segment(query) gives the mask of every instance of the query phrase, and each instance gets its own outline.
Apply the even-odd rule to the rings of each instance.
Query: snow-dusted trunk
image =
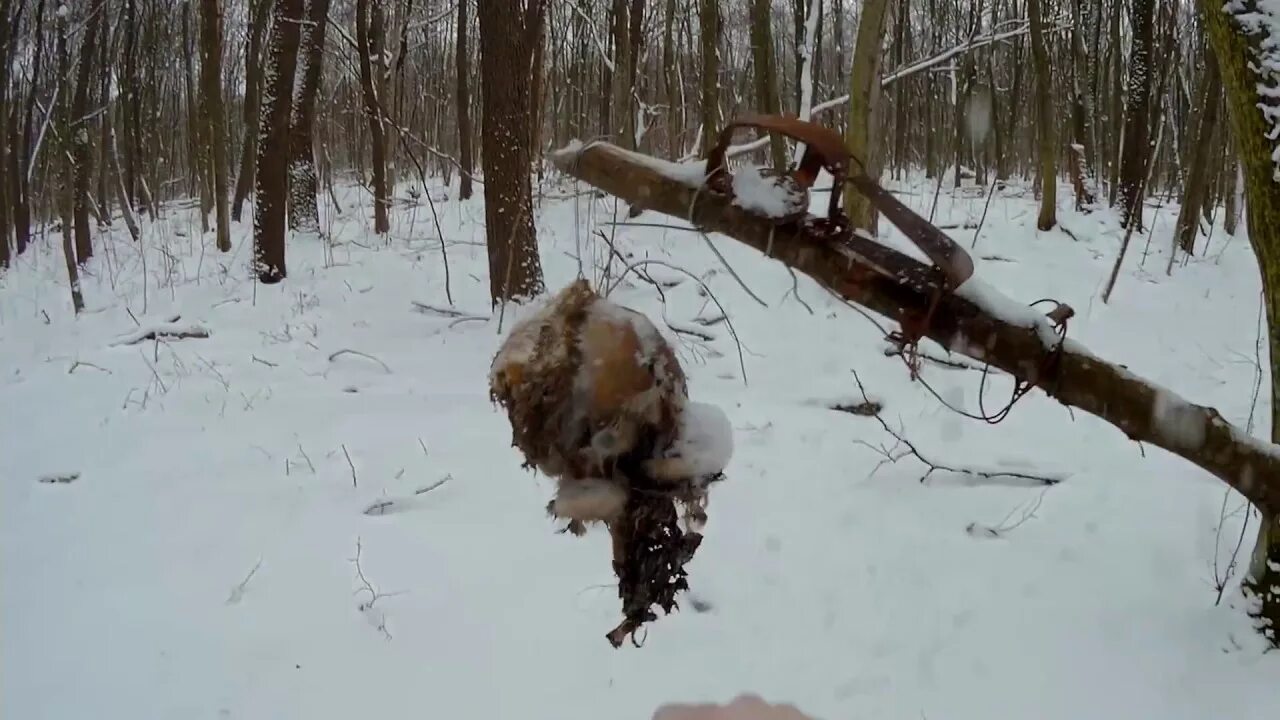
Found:
[[[288,217],[290,228],[309,233],[319,232],[318,204],[318,184],[314,151],[314,130],[317,98],[321,83],[329,0],[309,0],[307,19],[302,28],[296,86],[291,113],[290,142],[290,203]]]
[[[227,195],[228,177],[227,139],[221,82],[223,31],[221,0],[201,0],[201,97],[207,142],[207,156],[211,162],[212,193],[216,222],[216,248],[224,253],[231,250],[229,208]]]
[[[120,166],[118,146],[115,133],[108,113],[104,120],[104,127],[107,139],[104,152],[107,157],[110,173],[115,182],[107,181],[114,191],[126,225],[132,239],[136,243],[140,241],[141,233],[136,216],[129,201]]]
[[[681,149],[679,140],[683,123],[682,106],[679,102],[683,89],[680,84],[676,68],[674,40],[674,27],[676,11],[676,0],[666,0],[663,22],[662,64],[664,95],[666,112],[667,152],[672,159],[679,155]]]
[[[524,72],[513,72],[511,68],[528,68],[533,58],[534,34],[540,21],[535,15],[543,11],[542,0],[523,0],[512,7],[510,0],[479,0],[481,82],[482,102],[482,159],[484,174],[485,222],[492,303],[527,300],[542,293],[544,286],[534,224],[530,179],[529,86]]]
[[[238,222],[241,218],[243,204],[254,183],[262,82],[262,46],[274,0],[254,0],[248,38],[245,53],[245,88],[242,117],[245,130],[241,151],[238,176],[231,208],[231,217]]]
[[[1274,9],[1259,7],[1257,0],[1236,0],[1225,6],[1218,0],[1200,0],[1200,8],[1225,90],[1230,120],[1243,174],[1249,238],[1260,267],[1269,332],[1272,426],[1272,442],[1280,442],[1280,172],[1276,136],[1280,123],[1280,98],[1270,90],[1280,81],[1280,14]],[[1264,509],[1247,582],[1257,601],[1255,609],[1273,643],[1280,644],[1280,508]]]
[[[879,96],[881,54],[880,49],[886,23],[888,4],[887,0],[866,0],[862,8],[850,77],[850,86],[848,124],[845,137],[847,146],[855,161],[873,168],[878,165],[873,155],[880,151],[871,144],[876,101]],[[866,198],[848,186],[844,190],[844,205],[852,226],[875,233],[877,218],[874,208]]]
[[[618,145],[634,149],[634,129],[632,125],[630,74],[628,69],[631,63],[630,30],[628,0],[612,0],[610,14],[611,24],[613,72],[611,74],[610,127],[610,135]]]
[[[1073,138],[1071,158],[1076,187],[1076,208],[1092,205],[1096,200],[1098,190],[1092,161],[1095,142],[1094,135],[1095,119],[1093,99],[1086,82],[1086,74],[1096,74],[1093,64],[1089,60],[1084,35],[1085,31],[1094,27],[1098,20],[1094,0],[1074,0],[1071,34],[1072,60],[1072,102]]]
[[[254,215],[254,257],[259,281],[268,284],[280,282],[287,275],[285,259],[286,217],[288,195],[289,135],[292,95],[303,10],[303,0],[277,0],[272,15],[271,36],[268,51],[268,63],[264,72],[262,106],[257,143]]]
[[[1056,200],[1057,180],[1056,161],[1057,151],[1054,128],[1055,118],[1052,99],[1052,81],[1044,34],[1044,25],[1041,0],[1028,0],[1027,9],[1031,27],[1032,60],[1035,72],[1037,146],[1041,184],[1041,203],[1037,226],[1040,230],[1048,230],[1056,226]]]
[[[367,117],[371,149],[372,179],[374,198],[374,231],[379,234],[389,233],[389,199],[385,134],[382,100],[378,91],[381,85],[376,74],[381,65],[376,56],[381,56],[383,40],[383,15],[380,0],[356,0],[356,36],[360,78],[365,113]]]
[[[1153,27],[1153,0],[1133,0],[1131,6],[1131,25],[1134,29],[1130,58],[1119,190],[1122,222],[1126,225],[1132,222],[1142,227],[1142,196],[1141,187],[1149,152],[1152,41]]]
[[[804,42],[799,56],[800,66],[800,80],[798,117],[802,120],[810,120],[812,113],[814,48],[816,43],[818,24],[821,12],[821,0],[809,0],[804,30]],[[797,143],[793,156],[793,162],[798,166],[805,151],[805,144]]]

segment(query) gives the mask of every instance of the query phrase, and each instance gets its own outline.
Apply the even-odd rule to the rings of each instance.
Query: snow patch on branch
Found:
[[[1249,66],[1257,75],[1256,92],[1259,99],[1257,105],[1269,127],[1265,137],[1272,144],[1273,180],[1280,182],[1280,126],[1280,0],[1228,0],[1222,7],[1222,11],[1232,16],[1241,33],[1249,39],[1248,45],[1251,55]]]

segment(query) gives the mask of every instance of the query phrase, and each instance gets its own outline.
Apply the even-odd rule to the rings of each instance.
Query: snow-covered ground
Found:
[[[767,308],[748,295],[696,233],[659,227],[616,228],[616,244],[634,259],[656,258],[702,277],[733,323],[709,323],[720,311],[694,280],[670,268],[650,266],[666,297],[632,275],[611,298],[648,314],[678,347],[696,400],[721,405],[734,425],[735,455],[709,506],[709,520],[682,611],[649,625],[643,648],[612,649],[603,636],[620,618],[605,533],[563,536],[544,512],[553,484],[521,468],[506,418],[488,399],[488,363],[519,310],[489,313],[482,199],[437,201],[453,304],[431,211],[402,192],[388,239],[372,236],[367,202],[352,189],[322,215],[333,245],[303,237],[290,242],[288,281],[257,286],[248,272],[248,225],[238,226],[231,255],[218,255],[191,212],[173,208],[145,229],[145,259],[120,228],[86,269],[87,314],[73,317],[54,235],[0,280],[0,718],[99,718],[646,718],[664,701],[725,700],[743,691],[794,704],[817,717],[920,720],[1273,718],[1280,695],[1280,655],[1263,653],[1231,581],[1219,605],[1213,579],[1225,573],[1247,511],[1207,473],[1033,392],[998,426],[950,413],[889,356],[874,324],[784,267],[718,235],[710,240]],[[1070,336],[1131,369],[1267,434],[1267,392],[1255,396],[1259,279],[1247,242],[1216,229],[1208,253],[1165,277],[1166,247],[1176,211],[1147,209],[1156,230],[1144,268],[1138,235],[1109,307],[1098,298],[1120,242],[1104,215],[1076,215],[1064,188],[1063,231],[1036,233],[1032,197],[996,197],[974,252],[978,277],[1024,303],[1054,297],[1077,308]],[[538,230],[549,289],[602,273],[613,200],[566,196],[585,188],[564,182],[539,204]],[[1067,476],[1054,487],[933,472],[910,457],[888,465],[874,449],[893,442],[874,419],[827,409],[860,399],[853,371],[885,407],[883,417],[938,463]],[[925,377],[947,401],[976,411],[980,371],[926,365]],[[941,194],[937,222],[962,226],[981,217],[984,199]],[[208,338],[129,341],[164,322],[166,330],[207,330]],[[994,375],[986,385],[989,411],[1007,400],[1009,379]],[[904,198],[927,214],[933,186],[907,183]],[[633,222],[681,224],[646,212]],[[974,229],[950,231],[968,246]]]

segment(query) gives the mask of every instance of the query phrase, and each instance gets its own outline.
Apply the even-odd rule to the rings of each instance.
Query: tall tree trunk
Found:
[[[290,209],[288,216],[290,228],[310,233],[319,232],[318,201],[318,184],[314,151],[314,131],[317,98],[321,87],[327,20],[330,0],[308,0],[307,19],[301,31],[297,91],[292,110],[290,133]]]
[[[1150,151],[1149,136],[1151,65],[1153,23],[1152,0],[1131,0],[1131,25],[1133,29],[1133,39],[1130,59],[1120,183],[1121,218],[1125,226],[1132,222],[1140,230],[1142,226],[1142,185]]]
[[[197,83],[194,67],[195,41],[192,36],[191,10],[193,2],[185,2],[182,6],[182,48],[181,52],[187,112],[187,142],[191,164],[190,171],[193,191],[199,198],[201,233],[209,233],[209,214],[213,207],[213,193],[210,166],[211,143],[209,139],[209,126],[201,90],[204,76],[202,67],[200,84]]]
[[[16,152],[20,149],[19,157],[11,160],[11,174],[16,177],[13,186],[16,197],[14,204],[15,244],[15,254],[21,256],[30,243],[32,218],[30,185],[27,172],[32,162],[32,154],[34,150],[34,113],[37,83],[32,82],[26,97],[21,140],[15,139],[12,145]],[[33,30],[35,37],[34,56],[32,78],[42,77],[45,31],[44,33],[45,0],[37,0]]]
[[[12,196],[16,191],[8,180],[9,158],[17,152],[16,143],[11,148],[9,127],[10,117],[7,93],[10,81],[7,72],[4,77],[0,77],[0,177],[5,178],[5,182],[0,183],[0,269],[9,267],[11,258],[11,220]],[[12,66],[10,49],[11,44],[10,15],[13,11],[11,0],[0,0],[0,61],[5,69]],[[14,26],[17,20],[15,13]]]
[[[68,156],[73,151],[69,143],[72,125],[70,109],[71,99],[68,84],[64,82],[55,97],[56,107],[52,109],[57,115],[56,122],[59,127],[59,140],[61,161],[56,164],[61,168],[56,204],[61,226],[62,247],[74,312],[78,315],[84,308],[83,294],[81,290],[76,250],[73,235],[74,177],[74,159]],[[69,18],[67,13],[59,13],[56,18],[56,40],[55,55],[59,78],[70,78],[70,64],[67,37]]]
[[[77,263],[83,265],[93,254],[89,222],[90,192],[93,174],[93,150],[89,128],[89,94],[92,64],[96,54],[96,46],[104,21],[104,0],[93,0],[88,9],[86,33],[80,49],[74,98],[71,107],[70,141],[72,149],[74,169],[74,196],[73,207]]]
[[[200,81],[207,145],[206,155],[212,162],[213,199],[216,222],[216,248],[224,253],[231,250],[229,206],[227,194],[228,186],[227,136],[221,83],[223,30],[221,0],[201,0],[201,72]]]
[[[1085,30],[1097,22],[1094,5],[1095,0],[1074,0],[1073,5],[1074,14],[1071,32],[1072,63],[1072,112],[1073,126],[1072,159],[1076,181],[1076,205],[1078,209],[1095,203],[1097,189],[1091,160],[1093,156],[1094,110],[1091,96],[1086,85],[1085,75],[1094,69],[1088,59],[1084,37]]]
[[[611,75],[611,112],[610,135],[613,142],[625,148],[634,149],[634,134],[631,130],[632,109],[629,66],[631,61],[628,0],[612,0],[610,15],[611,21],[611,37],[613,45],[612,61],[614,66]]]
[[[1036,227],[1043,231],[1051,229],[1056,225],[1056,196],[1057,184],[1056,161],[1057,151],[1054,128],[1054,114],[1052,98],[1052,82],[1047,51],[1044,36],[1044,24],[1040,0],[1028,0],[1027,10],[1030,20],[1032,55],[1036,78],[1036,100],[1037,114],[1036,119],[1041,183],[1041,205]]]
[[[752,70],[755,81],[756,101],[760,112],[772,115],[780,113],[780,99],[778,94],[775,63],[773,53],[773,39],[771,29],[771,18],[772,4],[771,0],[752,0],[750,24],[750,37],[752,46],[753,62]],[[787,168],[786,144],[782,136],[775,133],[771,135],[771,161],[775,169],[783,170]]]
[[[469,55],[467,43],[469,33],[467,12],[468,2],[458,2],[458,9],[456,48],[456,95],[459,142],[460,182],[460,198],[466,200],[472,196],[472,174],[473,170],[472,145],[472,125],[470,113],[469,70]]]
[[[1245,14],[1259,10],[1253,1],[1238,4],[1239,15],[1229,14],[1218,0],[1200,0],[1199,6],[1216,59],[1227,100],[1228,113],[1244,178],[1249,238],[1259,264],[1269,333],[1272,425],[1271,440],[1280,443],[1280,185],[1273,156],[1273,133],[1280,100],[1259,90],[1275,86],[1277,71],[1257,64],[1268,33],[1255,31],[1258,22]],[[1263,512],[1246,587],[1255,599],[1261,628],[1274,644],[1280,645],[1280,514]]]
[[[861,163],[870,170],[879,165],[873,155],[879,151],[871,142],[876,100],[880,84],[881,43],[887,16],[888,0],[866,0],[862,7],[850,76],[850,95],[846,144],[856,163]],[[849,186],[844,189],[844,206],[853,227],[876,234],[877,216],[869,200]]]
[[[678,114],[678,99],[682,91],[679,85],[679,80],[676,68],[674,41],[675,0],[666,0],[664,17],[662,59],[664,87],[664,97],[666,105],[668,153],[671,158],[678,158],[681,152],[680,139],[683,128],[683,116]]]
[[[482,105],[482,160],[484,171],[485,216],[492,305],[508,301],[526,301],[543,292],[544,285],[535,232],[529,171],[530,158],[528,114],[529,88],[522,73],[511,72],[511,68],[526,68],[532,62],[534,36],[545,8],[544,0],[478,0]]]
[[[715,144],[718,124],[719,58],[719,38],[721,29],[720,8],[720,0],[700,0],[700,15],[699,20],[702,63],[701,76],[701,100],[702,156],[707,155]]]
[[[373,55],[381,53],[383,28],[381,0],[356,0],[356,38],[358,47],[360,76],[365,113],[367,117],[371,148],[372,178],[374,197],[374,231],[381,235],[389,232],[389,200],[386,149],[383,118],[383,110],[378,90],[381,84],[375,75],[381,65]]]
[[[242,111],[242,119],[245,130],[241,151],[236,185],[231,208],[231,218],[238,222],[242,215],[243,204],[254,183],[262,86],[262,47],[266,30],[269,24],[273,0],[253,0],[251,19],[245,57],[245,92]]]
[[[1218,122],[1218,112],[1222,97],[1222,85],[1218,65],[1212,51],[1205,53],[1205,71],[1202,77],[1198,105],[1198,119],[1195,136],[1190,140],[1191,160],[1189,171],[1184,179],[1182,203],[1175,228],[1175,246],[1189,255],[1194,253],[1195,240],[1198,234],[1201,207],[1206,201],[1214,136]],[[1171,272],[1173,261],[1172,251],[1167,270]]]
[[[300,25],[304,18],[302,0],[277,0],[273,11],[267,66],[265,70],[261,113],[258,135],[255,180],[254,229],[254,257],[259,281],[265,284],[279,283],[287,275],[285,259],[286,219],[288,197],[289,135],[295,71],[299,45]]]

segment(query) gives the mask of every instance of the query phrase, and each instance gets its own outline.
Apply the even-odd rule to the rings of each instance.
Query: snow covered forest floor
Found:
[[[603,636],[620,618],[605,532],[562,536],[544,511],[552,483],[521,467],[506,418],[488,399],[488,362],[519,311],[489,312],[482,195],[458,203],[455,188],[433,187],[449,272],[426,199],[401,186],[388,238],[374,236],[367,193],[339,187],[342,212],[322,207],[323,239],[293,237],[286,283],[262,287],[248,271],[249,223],[237,226],[232,254],[217,254],[188,205],[145,225],[142,254],[119,222],[82,275],[88,312],[72,316],[59,240],[53,232],[0,279],[0,718],[49,718],[647,718],[663,701],[722,700],[750,691],[827,719],[938,720],[1272,717],[1280,697],[1280,654],[1266,653],[1239,604],[1239,566],[1216,604],[1249,510],[1207,473],[1033,392],[998,426],[959,417],[911,379],[874,324],[806,279],[719,235],[710,240],[765,307],[749,296],[700,237],[651,212],[629,221],[673,227],[616,227],[615,246],[632,260],[653,258],[698,275],[728,312],[733,332],[695,280],[667,267],[647,268],[659,286],[630,275],[610,297],[651,316],[678,348],[694,400],[720,404],[735,426],[735,455],[708,508],[709,520],[680,612],[648,625],[643,648],[611,649]],[[1110,215],[1071,212],[1069,189],[1060,190],[1063,230],[1037,233],[1031,191],[1014,187],[994,198],[974,252],[978,277],[1024,303],[1052,297],[1075,307],[1071,338],[1267,437],[1266,346],[1258,347],[1260,278],[1247,241],[1216,228],[1206,253],[1164,275],[1176,207],[1146,208],[1154,239],[1136,235],[1110,307],[1098,299],[1121,240]],[[582,272],[599,280],[614,216],[625,223],[625,209],[567,182],[545,184],[536,222],[548,287],[554,292]],[[883,463],[895,440],[873,419],[829,408],[861,402],[855,371],[890,423],[935,463],[1064,477],[1058,485],[933,471],[912,457]],[[924,377],[947,402],[977,412],[981,370],[925,362]],[[935,219],[968,247],[986,198],[943,189]],[[934,188],[921,179],[892,185],[927,216]],[[1008,401],[1010,378],[994,373],[985,384],[988,412]],[[1237,562],[1245,566],[1256,525],[1249,524]]]

